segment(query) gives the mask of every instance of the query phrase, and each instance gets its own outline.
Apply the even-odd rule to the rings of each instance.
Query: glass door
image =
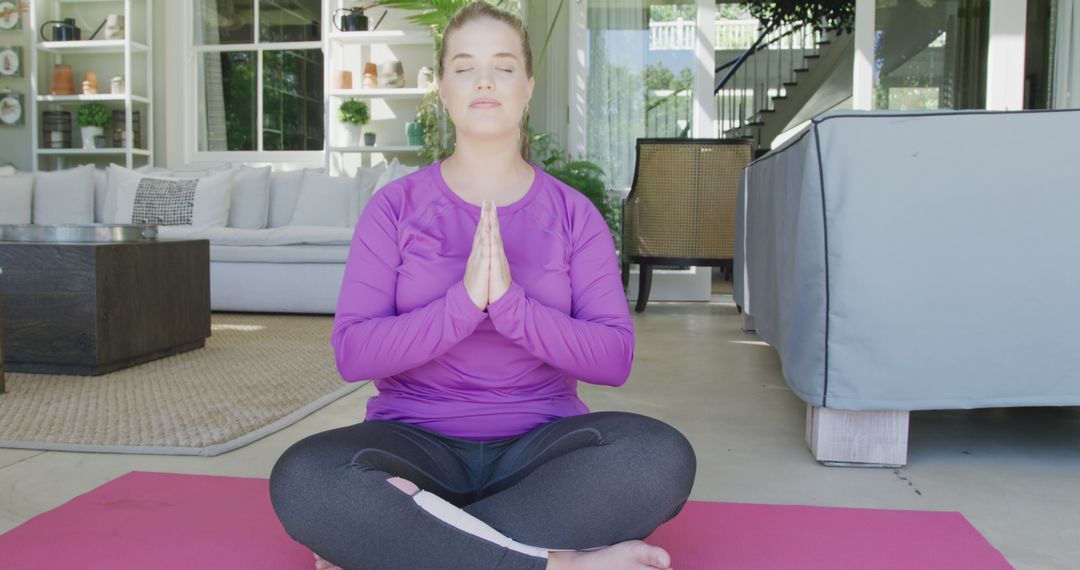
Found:
[[[877,3],[874,17],[873,108],[897,110],[964,109],[983,109],[986,105],[990,10],[990,0],[924,0],[920,1],[886,0]]]
[[[711,88],[715,58],[715,22],[700,30],[699,21],[715,20],[715,0],[584,0],[570,4],[571,92],[569,146],[572,153],[584,156],[601,167],[608,176],[609,189],[626,197],[634,178],[636,139],[650,137],[664,138],[715,137],[715,112]],[[706,301],[711,297],[711,267],[661,267],[654,271],[650,300]],[[633,266],[628,297],[637,298],[637,267]]]

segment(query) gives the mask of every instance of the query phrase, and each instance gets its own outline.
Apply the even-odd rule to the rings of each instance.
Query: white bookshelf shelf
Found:
[[[44,41],[37,44],[40,50],[53,53],[69,55],[115,53],[124,53],[128,40],[82,40],[80,41]],[[136,53],[145,53],[149,51],[148,46],[139,42],[131,41],[131,52]]]
[[[39,3],[29,11],[30,30],[38,30],[42,22],[58,20],[68,17],[108,12],[122,13],[125,24],[123,39],[62,41],[42,41],[38,34],[32,33],[29,68],[35,80],[31,82],[31,115],[34,121],[43,121],[43,111],[49,110],[69,112],[72,142],[81,143],[80,130],[76,119],[78,106],[90,103],[103,103],[116,120],[103,130],[107,141],[111,143],[118,127],[123,129],[122,139],[127,145],[101,148],[43,148],[46,138],[42,128],[32,128],[32,150],[35,169],[52,169],[99,161],[104,157],[131,168],[141,164],[153,165],[154,144],[153,19],[154,0],[55,0]],[[116,94],[103,92],[96,94],[51,95],[49,91],[51,71],[60,63],[71,64],[76,90],[86,71],[108,69],[108,75],[120,75],[123,79],[126,93]],[[99,89],[109,90],[109,79],[99,76]],[[85,13],[79,4],[96,4]],[[140,136],[134,141],[136,130]]]
[[[95,95],[70,95],[66,96],[48,95],[39,95],[36,99],[40,102],[63,103],[77,103],[94,101],[99,102],[123,102],[127,99],[127,95],[123,94],[97,94]],[[133,95],[131,97],[132,101],[145,104],[149,104],[149,99],[143,96]]]
[[[347,44],[373,44],[396,45],[433,45],[433,39],[430,33],[426,31],[413,31],[390,30],[386,31],[368,31],[348,32],[334,31],[329,34],[329,40]]]
[[[329,91],[329,95],[335,97],[362,97],[388,99],[422,98],[427,93],[427,89],[415,88],[379,88],[377,89],[337,89]]]

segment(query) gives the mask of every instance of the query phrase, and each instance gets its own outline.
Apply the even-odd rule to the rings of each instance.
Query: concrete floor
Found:
[[[960,511],[1017,569],[1080,569],[1080,408],[1003,409],[913,413],[908,466],[901,469],[831,468],[816,464],[804,446],[804,405],[786,388],[775,351],[740,331],[740,321],[725,284],[716,286],[711,303],[651,303],[645,315],[635,315],[637,346],[632,378],[622,389],[608,389],[582,385],[582,398],[595,410],[626,410],[654,416],[682,429],[696,447],[699,465],[693,500]],[[0,449],[0,533],[132,470],[267,477],[276,458],[290,444],[310,434],[357,422],[373,389],[370,384],[284,430],[231,453],[211,458],[53,452]]]

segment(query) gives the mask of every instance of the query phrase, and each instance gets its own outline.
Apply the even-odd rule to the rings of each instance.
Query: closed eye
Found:
[[[502,71],[509,73],[513,73],[514,70],[512,69],[496,68]]]
[[[470,71],[473,69],[471,68],[462,68],[464,69],[460,69],[456,70],[456,73],[461,73],[465,72]]]

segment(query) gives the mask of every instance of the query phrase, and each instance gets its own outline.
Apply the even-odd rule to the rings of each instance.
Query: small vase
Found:
[[[84,76],[84,79],[82,83],[82,93],[85,95],[93,95],[99,93],[96,72],[92,71],[87,71]]]
[[[331,88],[336,89],[345,90],[352,89],[352,73],[349,71],[338,71],[336,72],[332,72],[331,79]]]
[[[103,136],[103,128],[95,126],[91,126],[89,127],[81,127],[81,131],[83,147],[85,149],[90,149],[97,148],[95,144],[95,137]]]
[[[57,64],[54,68],[52,77],[51,90],[51,95],[75,95],[74,79],[72,67],[67,64]]]
[[[408,145],[413,146],[423,146],[424,131],[423,124],[415,121],[406,122],[406,132]]]
[[[365,63],[363,80],[362,85],[364,89],[373,89],[378,87],[378,69],[375,63]]]
[[[344,147],[355,147],[360,146],[360,144],[363,126],[344,123],[341,124],[342,142]]]
[[[428,89],[434,80],[434,72],[429,66],[423,66],[418,70],[417,81],[417,87],[421,89]]]
[[[377,84],[379,88],[401,88],[405,86],[405,80],[402,62],[399,60],[390,60],[380,64],[377,68]]]
[[[374,146],[376,143],[376,133],[372,132],[366,132],[363,136],[364,146]]]

